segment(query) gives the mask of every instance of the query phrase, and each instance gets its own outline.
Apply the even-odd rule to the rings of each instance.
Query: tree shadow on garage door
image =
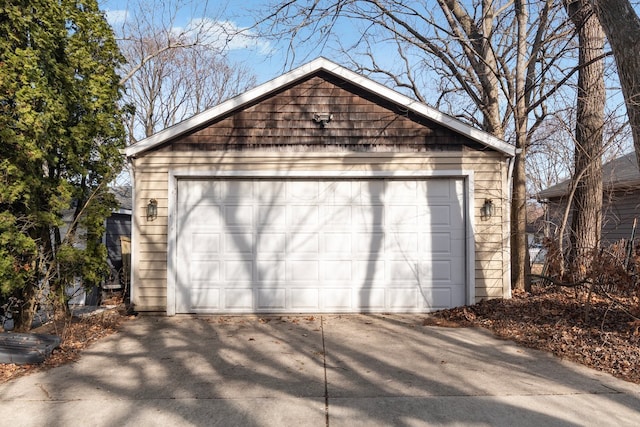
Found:
[[[122,331],[91,347],[75,365],[51,369],[29,383],[28,377],[0,386],[4,420],[19,416],[22,422],[45,409],[45,425],[68,425],[89,414],[96,425],[170,424],[179,425],[328,425],[363,425],[468,424],[479,423],[495,425],[570,425],[597,424],[602,420],[618,425],[630,424],[628,416],[639,411],[638,388],[630,384],[625,394],[620,382],[605,375],[596,375],[538,352],[518,348],[476,329],[445,329],[421,326],[420,316],[345,315],[301,316],[174,317],[170,318],[143,317],[127,323]]]

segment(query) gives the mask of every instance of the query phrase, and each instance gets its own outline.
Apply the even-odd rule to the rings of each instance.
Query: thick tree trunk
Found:
[[[636,155],[640,165],[640,19],[631,4],[630,0],[589,0],[593,6],[614,53],[626,106],[633,137]]]
[[[528,7],[523,0],[514,1],[517,24],[518,41],[517,48],[517,56],[515,81],[514,117],[516,136],[516,146],[521,152],[515,157],[512,194],[511,227],[511,272],[512,288],[530,291],[530,285],[527,241],[526,234],[526,178],[525,167],[528,118],[525,92],[527,69],[527,37]]]
[[[20,308],[14,319],[14,332],[28,332],[31,328],[37,307],[37,290],[36,285],[30,284],[21,290],[20,295]]]
[[[576,125],[575,167],[576,187],[573,203],[573,213],[570,239],[571,243],[571,252],[569,258],[572,272],[578,276],[573,279],[581,279],[591,266],[594,253],[599,248],[602,216],[602,156],[605,97],[604,64],[601,58],[604,52],[604,33],[597,18],[593,12],[589,0],[578,0],[568,4],[567,9],[579,33],[579,62],[581,66],[579,71]]]

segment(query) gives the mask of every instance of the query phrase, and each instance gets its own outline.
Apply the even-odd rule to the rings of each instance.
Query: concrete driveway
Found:
[[[248,426],[502,425],[506,426],[589,425],[637,426],[640,422],[640,387],[536,351],[521,348],[478,329],[450,329],[421,326],[421,316],[345,315],[287,317],[173,317],[143,317],[127,323],[122,331],[95,344],[76,363],[31,375],[0,385],[0,419],[3,426],[157,426],[161,425]]]

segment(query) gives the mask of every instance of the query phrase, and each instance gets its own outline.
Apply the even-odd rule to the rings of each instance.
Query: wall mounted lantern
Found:
[[[157,201],[156,199],[150,199],[148,204],[147,207],[147,219],[148,221],[152,221],[157,218],[158,214],[158,210]]]
[[[495,208],[492,199],[485,199],[484,203],[481,208],[480,210],[481,212],[481,216],[482,220],[487,220],[491,218],[494,214]]]
[[[323,128],[325,128],[328,123],[332,120],[333,116],[332,114],[328,113],[315,113],[313,117],[313,120],[317,123]]]

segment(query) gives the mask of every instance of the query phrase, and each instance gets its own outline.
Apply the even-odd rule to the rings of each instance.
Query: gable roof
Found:
[[[326,59],[321,57],[244,93],[215,106],[177,124],[139,141],[126,148],[125,153],[127,157],[134,157],[229,113],[320,71],[324,71],[404,108],[485,146],[512,157],[517,153],[515,147],[488,133],[477,129],[420,102],[414,100],[381,84],[360,75]]]
[[[633,151],[627,154],[610,161],[603,165],[603,182],[604,190],[610,191],[618,189],[625,189],[635,187],[640,188],[640,171],[638,167],[636,153]],[[538,199],[551,199],[566,196],[569,190],[571,179],[567,179],[542,191],[538,195]]]

